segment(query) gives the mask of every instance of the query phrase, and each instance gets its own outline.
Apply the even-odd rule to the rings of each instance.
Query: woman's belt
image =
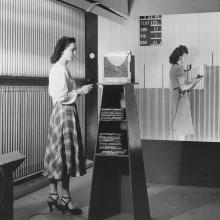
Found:
[[[186,93],[191,92],[187,90],[181,90],[181,88],[180,87],[176,87],[172,89],[175,90],[179,90],[179,94],[182,95],[184,95]]]

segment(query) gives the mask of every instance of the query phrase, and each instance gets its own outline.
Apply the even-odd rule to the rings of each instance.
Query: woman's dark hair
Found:
[[[188,48],[184,45],[179,45],[179,47],[182,53],[182,56],[184,54],[188,54]]]
[[[178,61],[180,56],[183,56],[183,54],[188,54],[188,50],[186,46],[184,45],[178,45],[180,46],[174,49],[174,50],[169,57],[169,62],[172,64],[177,64]]]
[[[68,47],[70,43],[75,43],[76,41],[74,37],[68,37],[64,36],[60,38],[57,42],[54,48],[53,54],[52,55],[50,59],[51,63],[53,64],[57,62],[60,58],[61,57],[64,50]]]

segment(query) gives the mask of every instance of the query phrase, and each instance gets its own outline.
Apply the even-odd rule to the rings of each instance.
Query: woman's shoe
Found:
[[[55,206],[59,211],[60,207],[58,203],[59,196],[57,195],[59,194],[54,193],[50,193],[49,198],[48,196],[47,203],[49,207],[51,213],[53,209],[53,206]],[[53,197],[51,196],[57,196],[56,200],[54,197]]]
[[[82,210],[81,209],[76,207],[72,209],[70,209],[68,204],[70,203],[71,199],[70,197],[64,197],[64,196],[61,198],[60,209],[63,213],[64,215],[66,211],[67,212],[68,212],[73,215],[80,215],[82,214]],[[65,199],[69,199],[67,201],[63,200]]]

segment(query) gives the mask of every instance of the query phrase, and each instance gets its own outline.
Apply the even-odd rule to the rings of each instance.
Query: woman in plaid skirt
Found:
[[[82,213],[82,210],[75,205],[71,200],[69,188],[70,176],[74,177],[83,175],[86,173],[84,153],[81,134],[80,127],[76,105],[75,103],[78,96],[86,94],[92,90],[92,85],[85,85],[78,89],[76,89],[74,80],[72,80],[68,71],[67,64],[74,59],[76,52],[75,38],[65,37],[61,37],[57,42],[51,57],[51,63],[53,64],[50,70],[49,77],[49,95],[51,96],[53,103],[53,108],[50,120],[48,135],[48,143],[46,147],[46,151],[44,161],[44,170],[43,174],[49,178],[49,183],[50,193],[47,202],[51,212],[53,206],[63,211],[64,214],[67,211],[73,214],[78,215]],[[61,193],[62,193],[60,202],[58,202],[59,198],[57,187],[57,182],[61,180],[62,186]]]

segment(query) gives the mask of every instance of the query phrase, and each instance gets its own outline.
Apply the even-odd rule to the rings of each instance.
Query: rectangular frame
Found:
[[[103,67],[99,81],[99,83],[107,83],[112,84],[123,83],[127,83],[131,82],[131,58],[132,56],[130,51],[113,51],[111,52],[107,52],[104,54],[103,61]],[[108,67],[106,62],[108,62],[110,64]],[[112,67],[112,71],[111,73],[111,69]],[[110,58],[111,60],[111,61],[109,60]],[[119,69],[119,70],[117,69],[118,67]]]

